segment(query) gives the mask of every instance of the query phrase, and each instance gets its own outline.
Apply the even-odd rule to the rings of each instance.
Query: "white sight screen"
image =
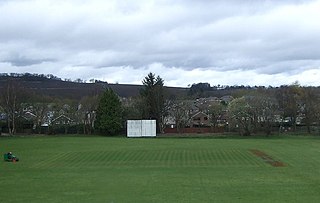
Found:
[[[155,137],[156,135],[156,120],[128,120],[127,123],[127,137]]]

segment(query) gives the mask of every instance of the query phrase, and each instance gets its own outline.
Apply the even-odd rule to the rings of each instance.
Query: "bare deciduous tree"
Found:
[[[0,104],[2,106],[4,111],[7,116],[7,125],[9,130],[9,134],[12,135],[16,133],[16,119],[19,112],[20,112],[21,104],[28,99],[28,95],[25,89],[21,86],[17,80],[13,79],[9,80],[7,80],[2,92],[1,91]]]
[[[83,120],[81,121],[83,124],[83,130],[84,134],[92,134],[93,132],[94,126],[94,122],[96,118],[96,112],[98,105],[99,99],[98,95],[94,95],[96,96],[87,96],[82,98],[80,102],[79,109],[80,114],[79,117]]]

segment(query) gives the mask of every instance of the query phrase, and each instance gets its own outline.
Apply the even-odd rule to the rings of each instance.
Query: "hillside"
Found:
[[[143,85],[121,84],[112,84],[102,81],[96,81],[92,83],[79,82],[65,81],[52,75],[34,75],[26,73],[24,74],[0,74],[0,90],[1,92],[8,80],[15,80],[19,85],[31,90],[38,94],[59,98],[80,100],[83,97],[97,94],[101,92],[106,88],[111,88],[121,97],[131,97],[138,96]],[[215,87],[217,86],[211,87],[209,83],[200,83],[194,84],[189,88],[173,87],[166,87],[169,96],[179,98],[189,96],[193,98],[214,97],[222,97],[228,95],[235,97],[247,94],[250,91],[258,89],[267,89],[270,91],[275,91],[278,87],[263,87],[237,86]],[[320,94],[320,88],[316,88],[318,93]]]
[[[120,97],[131,97],[138,96],[141,88],[144,86],[140,85],[120,84],[110,84],[106,82],[98,81],[94,83],[81,83],[68,81],[64,81],[60,79],[43,77],[31,75],[25,75],[17,77],[13,76],[6,76],[2,75],[0,78],[0,90],[1,92],[5,85],[8,80],[13,80],[17,82],[21,86],[31,90],[38,94],[55,97],[69,99],[74,99],[78,100],[85,96],[88,96],[96,94],[102,91],[106,88],[110,88],[114,90]],[[166,87],[170,95],[184,95],[188,92],[187,88],[170,87]]]

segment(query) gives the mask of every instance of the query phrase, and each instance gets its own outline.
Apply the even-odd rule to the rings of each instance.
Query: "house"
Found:
[[[194,127],[205,126],[210,126],[209,114],[208,116],[206,113],[200,111],[191,116],[191,122],[190,126]]]
[[[27,112],[23,112],[21,116],[22,118],[28,121],[32,121],[36,119],[37,117],[35,114],[29,111],[25,111]]]
[[[210,108],[216,105],[225,104],[225,105],[231,102],[234,98],[231,96],[224,96],[220,98],[212,96],[213,97],[202,98],[198,98],[194,100],[184,100],[176,103],[169,111],[171,112],[167,115],[165,119],[165,123],[167,128],[179,128],[190,127],[188,128],[197,127],[224,127],[227,123],[227,112],[225,109],[216,119],[218,120],[214,121],[210,117]],[[185,122],[181,122],[182,119]],[[186,113],[181,112],[182,110]]]
[[[176,128],[176,120],[174,116],[170,115],[169,115],[165,117],[164,121],[167,128]]]
[[[70,118],[63,114],[61,115],[60,115],[56,118],[52,120],[52,124],[55,125],[69,125],[75,122]]]

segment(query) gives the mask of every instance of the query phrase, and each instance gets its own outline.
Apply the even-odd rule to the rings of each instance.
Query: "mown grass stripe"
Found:
[[[184,149],[181,151],[181,166],[185,167],[189,166],[188,159],[188,151]]]
[[[115,158],[114,162],[119,165],[120,164],[121,164],[123,160],[124,152],[122,151],[117,151],[116,156],[116,160]]]
[[[252,157],[252,155],[248,153],[248,151],[239,150],[239,154],[242,158],[244,164],[246,165],[259,166],[261,164],[260,161],[255,159],[255,157]]]
[[[222,150],[223,161],[225,162],[225,165],[230,165],[230,160],[228,156],[228,149],[223,149],[225,150]]]
[[[70,167],[78,168],[79,166],[79,168],[84,165],[86,165],[86,164],[88,160],[87,155],[88,157],[88,153],[86,152],[87,153],[74,152],[70,157],[70,155],[64,158],[66,159],[60,161],[62,161],[63,162],[68,164],[65,164],[65,166]]]
[[[229,159],[229,164],[232,165],[237,165],[238,162],[239,164],[239,156],[235,153],[234,153],[233,149],[229,149],[227,152]]]
[[[114,151],[105,151],[104,154],[103,159],[102,166],[107,167],[113,166],[112,165],[112,164],[111,160],[114,155],[116,152]]]
[[[136,165],[137,165],[141,166],[141,162],[143,162],[144,151],[138,150],[136,151],[134,151],[134,157],[132,161],[133,161],[132,163]]]
[[[199,164],[201,166],[205,165],[205,161],[204,150],[199,150],[198,154],[197,152],[198,156]]]
[[[113,161],[117,152],[118,151],[109,151],[106,161],[109,166],[111,163],[113,163]]]
[[[70,152],[66,153],[63,154],[65,155],[57,157],[57,159],[53,161],[50,162],[50,167],[53,168],[61,168],[66,166],[67,161],[66,161],[69,156],[69,154]]]
[[[217,153],[217,158],[218,156],[217,163],[217,164],[224,165],[225,165],[225,163],[223,155],[221,150],[218,150]]]
[[[90,162],[92,162],[92,163],[100,165],[101,159],[101,151],[92,151],[91,154],[92,156],[90,158]]]
[[[173,154],[174,150],[175,149],[172,149],[168,151],[168,159],[169,167],[172,167],[173,165],[173,158],[174,152]]]
[[[74,164],[73,167],[85,167],[86,163],[89,163],[90,165],[91,166],[94,162],[95,158],[97,158],[98,154],[96,151],[88,151],[90,152],[82,153],[76,153],[74,157],[74,161],[77,161],[79,163]],[[72,164],[73,162],[73,161],[71,162]]]
[[[251,164],[250,160],[248,160],[246,156],[243,154],[242,150],[234,150],[234,153],[237,154],[237,158],[238,156],[237,161],[238,161],[237,165],[249,165]]]
[[[209,166],[213,165],[212,164],[211,155],[211,151],[213,150],[206,150],[205,154],[206,160],[206,164]]]
[[[173,159],[172,162],[174,166],[180,166],[181,168],[181,162],[180,155],[181,151],[179,150],[173,150],[173,157],[172,155]]]
[[[233,149],[228,149],[227,153],[229,161],[229,164],[232,165],[237,165],[238,162],[239,164],[239,156],[235,153]]]
[[[231,151],[228,149],[226,149],[222,151],[223,153],[222,152],[225,161],[226,163],[226,165],[231,165],[231,161],[229,152]]]
[[[153,151],[152,162],[154,165],[159,166],[159,161],[157,160],[158,158],[158,156],[160,152],[158,149],[157,151]]]
[[[224,150],[218,150],[220,151],[221,161],[223,165],[230,165],[228,163],[229,161],[226,156],[226,149],[222,149]]]
[[[50,159],[43,160],[40,165],[40,168],[45,167],[49,167],[51,168],[56,167],[57,164],[56,164],[58,160],[62,159],[67,156],[67,153],[64,153],[62,152],[57,155],[52,156],[52,158]]]
[[[203,158],[202,155],[202,150],[197,150],[195,154],[196,154],[196,161],[199,163],[196,165],[200,166],[204,165],[202,163]]]
[[[163,160],[162,162],[164,151],[161,150],[157,152],[156,155],[155,160],[158,166],[163,166],[162,163],[163,165]]]
[[[44,160],[41,162],[43,167],[46,167],[52,165],[52,163],[53,163],[62,158],[67,155],[65,154],[67,153],[60,152],[62,153],[56,154],[58,155],[53,155],[51,158]]]
[[[195,151],[192,151],[192,160],[194,164],[194,165],[199,166],[199,162],[198,155],[197,151],[193,150]]]
[[[164,161],[165,168],[166,167],[170,167],[170,150],[166,150],[164,158],[163,162]]]
[[[216,151],[211,150],[209,153],[210,160],[212,165],[215,165],[216,163],[217,158],[216,157]]]
[[[160,152],[159,150],[156,154],[155,161],[158,163],[161,161],[163,153],[164,152],[160,150]]]
[[[147,158],[149,163],[152,164],[154,163],[155,153],[155,151],[151,150],[153,151],[148,151],[147,154]]]
[[[115,151],[114,150],[113,155],[114,156],[110,157],[110,164],[117,165],[118,165],[119,153],[119,151]]]
[[[172,161],[172,150],[167,150],[166,159],[166,163],[167,165],[165,166],[170,167],[171,167]]]
[[[238,153],[239,151],[235,149],[230,149],[229,152],[229,156],[231,165],[241,165],[243,163],[243,159],[242,158]]]
[[[133,151],[132,154],[130,162],[133,163],[134,163],[138,162],[139,158],[139,152],[141,151]]]
[[[48,156],[46,156],[46,159],[38,160],[35,162],[34,163],[31,168],[41,168],[47,163],[45,162],[51,159],[55,159],[55,156],[51,156],[51,158],[48,158]]]
[[[149,151],[145,151],[141,153],[141,158],[140,162],[142,162],[145,164],[141,164],[145,167],[149,167],[150,162],[149,155]]]
[[[149,167],[150,165],[149,151],[145,151],[143,152],[142,153],[142,154],[140,162],[141,162],[145,163],[142,165],[145,167]]]
[[[125,151],[123,157],[122,164],[127,166],[128,165],[132,164],[131,163],[132,155],[132,151]]]
[[[194,165],[192,159],[192,150],[187,150],[187,155],[186,159],[187,157],[187,162],[188,166],[193,166]]]
[[[101,155],[101,164],[102,166],[106,166],[107,165],[108,153],[110,152],[106,151],[103,151]]]
[[[118,151],[109,151],[107,156],[106,159],[106,165],[110,166],[111,164],[112,166],[113,162],[115,156],[117,152]]]
[[[157,162],[158,166],[163,167],[165,164],[165,160],[164,162],[165,157],[164,159],[165,155],[165,151],[162,150],[158,151],[157,160]]]
[[[118,167],[120,165],[121,161],[123,154],[122,156],[123,152],[119,151],[117,151],[113,160],[113,164],[117,165]]]

